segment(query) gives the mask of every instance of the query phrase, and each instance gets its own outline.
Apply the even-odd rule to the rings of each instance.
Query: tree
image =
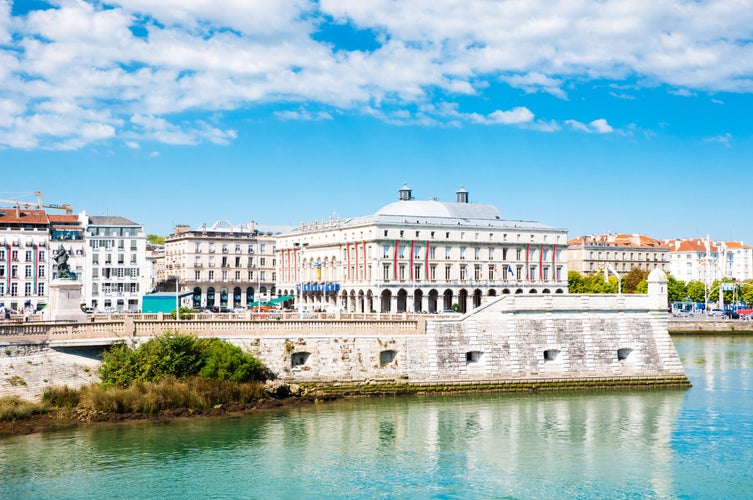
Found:
[[[671,302],[684,301],[688,295],[686,285],[687,284],[683,281],[676,280],[671,274],[667,274],[667,281],[668,301]]]
[[[646,279],[648,275],[647,271],[640,270],[639,268],[634,267],[622,278],[622,292],[631,294],[636,293],[636,290],[640,283]]]
[[[147,242],[148,242],[154,245],[164,245],[165,243],[165,238],[161,236],[153,234],[148,234],[146,237]]]
[[[705,292],[706,288],[703,282],[698,280],[692,280],[687,283],[686,288],[687,296],[691,301],[703,303],[705,300]]]

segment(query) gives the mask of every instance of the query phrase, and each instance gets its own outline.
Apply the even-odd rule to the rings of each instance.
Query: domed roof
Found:
[[[495,207],[491,205],[479,204],[443,202],[435,200],[401,200],[389,204],[383,207],[374,214],[377,215],[387,215],[409,217],[427,217],[450,218],[477,219],[487,219],[502,220],[502,213]]]

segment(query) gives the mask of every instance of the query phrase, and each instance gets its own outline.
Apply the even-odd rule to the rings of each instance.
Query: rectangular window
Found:
[[[25,283],[24,290],[24,296],[28,296],[27,297],[32,295],[32,284],[30,283]]]
[[[265,281],[265,271],[260,271],[260,279],[261,281]]]
[[[398,270],[398,277],[401,281],[405,280],[405,267],[407,267],[403,264],[400,264]]]
[[[448,246],[449,247],[445,247],[445,258],[446,260],[451,258],[451,248]]]
[[[451,276],[451,266],[449,265],[445,265],[445,280],[450,280]]]
[[[235,271],[235,281],[237,282],[241,281],[241,272],[239,271]]]
[[[44,278],[45,276],[45,266],[43,265],[41,265],[38,270],[38,277],[40,278]]]
[[[488,250],[488,258],[489,260],[493,260],[494,256],[494,248],[492,247],[491,246]]]
[[[430,264],[430,279],[431,281],[435,281],[436,279],[436,264],[432,264],[431,266]]]
[[[460,260],[465,260],[465,252],[466,248],[463,246],[461,246],[460,249]]]
[[[489,265],[487,274],[488,278],[489,281],[493,281],[495,278],[494,279],[495,274],[494,271],[494,267],[493,265]]]
[[[436,247],[432,246],[429,249],[429,258],[432,259],[436,259]]]
[[[27,265],[26,267],[25,265],[25,278],[27,279],[32,278],[32,267],[31,265]]]
[[[132,278],[136,278],[139,274],[139,269],[137,268],[131,268],[129,271],[130,277]]]
[[[248,253],[253,253],[253,251],[254,253],[253,244],[248,244],[248,248],[247,249]]]
[[[383,264],[383,280],[386,282],[390,280],[390,265],[388,264]]]
[[[195,253],[201,253],[201,243],[197,242],[195,245]]]
[[[10,289],[10,295],[13,296],[18,296],[18,284],[16,283],[12,283]]]
[[[228,245],[227,243],[223,243],[222,246],[222,253],[228,253]]]
[[[195,270],[195,281],[200,282],[201,280],[201,271],[199,270]]]
[[[38,286],[38,296],[44,296],[45,294],[45,284],[43,283],[39,283]]]
[[[480,254],[481,250],[479,247],[475,247],[474,250],[474,260],[479,260],[480,258]]]
[[[236,243],[235,246],[235,252],[237,253],[241,253],[241,245],[240,243]]]
[[[390,247],[387,245],[383,245],[383,258],[389,258],[390,254]]]
[[[228,278],[228,274],[226,270],[223,270],[222,273],[222,280],[223,282],[227,282]]]
[[[264,244],[260,244],[260,253],[265,253],[266,251],[266,245]]]
[[[474,268],[474,280],[478,280],[482,279],[481,265],[475,265]]]
[[[210,270],[208,274],[209,279],[208,279],[210,282],[214,281],[214,271],[212,270]]]
[[[260,267],[265,267],[266,265],[266,258],[260,258]]]
[[[414,266],[414,280],[420,280],[421,276],[421,266],[422,265],[418,264]]]
[[[30,250],[29,250],[25,252],[25,259],[27,262],[32,261],[33,252]]]
[[[125,274],[125,269],[121,267],[117,268],[117,277],[121,279],[124,278]]]

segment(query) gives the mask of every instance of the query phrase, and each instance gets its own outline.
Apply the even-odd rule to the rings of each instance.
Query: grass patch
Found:
[[[47,412],[46,407],[42,404],[26,401],[16,397],[0,398],[0,422],[5,422],[25,419],[37,414],[41,414]]]
[[[153,415],[165,410],[178,409],[204,410],[228,403],[250,403],[268,397],[261,382],[208,381],[195,377],[184,380],[163,380],[155,382],[136,382],[127,387],[93,385],[84,390],[79,404],[79,408],[97,412],[123,414],[138,413]]]

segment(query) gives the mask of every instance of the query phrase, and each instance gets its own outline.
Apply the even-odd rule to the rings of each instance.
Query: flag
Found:
[[[509,265],[508,268],[508,274],[514,279],[515,277],[515,273],[514,275],[513,269],[511,265]]]

